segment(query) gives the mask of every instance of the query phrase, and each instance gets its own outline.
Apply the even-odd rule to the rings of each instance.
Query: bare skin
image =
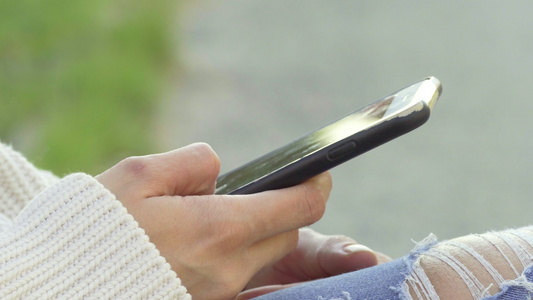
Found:
[[[323,215],[331,187],[331,178],[327,172],[298,186],[281,190],[241,196],[225,196],[213,195],[220,164],[217,155],[206,144],[195,144],[167,153],[126,159],[96,178],[116,195],[134,217],[176,272],[195,299],[247,299],[307,281],[322,278],[372,266],[390,259],[359,244],[351,238],[340,236],[325,236],[308,229],[299,229],[318,221]],[[445,262],[430,256],[422,255],[420,262],[441,299],[472,299],[470,292],[460,277]],[[503,241],[496,239],[491,243],[477,236],[468,236],[454,239],[468,245],[486,258],[505,279],[514,279],[516,275],[503,256],[496,250],[494,243],[504,251],[517,271],[522,272],[523,268],[516,257]],[[440,250],[451,253],[475,274],[480,281],[489,288],[492,295],[500,289],[482,265],[468,253],[439,243]],[[355,253],[345,249],[356,249]]]
[[[195,299],[232,299],[245,289],[252,289],[240,295],[244,299],[251,294],[258,295],[285,287],[289,284],[325,277],[374,265],[389,258],[364,247],[360,247],[353,239],[339,236],[324,236],[310,230],[298,230],[319,220],[323,215],[332,184],[329,173],[325,173],[295,187],[249,195],[213,195],[220,168],[219,158],[207,144],[194,144],[177,150],[161,154],[125,159],[96,178],[121,201],[150,238]],[[344,251],[347,245],[359,250],[354,252]]]
[[[506,280],[514,280],[517,276],[514,270],[520,274],[524,271],[524,267],[512,249],[501,239],[489,234],[482,235],[469,235],[451,240],[451,242],[459,242],[472,248],[489,262],[500,275]],[[440,299],[444,300],[451,299],[474,299],[467,286],[458,274],[447,264],[441,260],[432,256],[422,255],[420,259],[421,265],[425,271]],[[493,295],[499,292],[500,288],[497,283],[483,265],[470,254],[464,250],[453,247],[444,242],[435,246],[440,250],[453,255],[459,261],[476,277],[483,286],[488,287],[488,292]],[[529,251],[533,251],[530,245],[515,236],[508,234],[509,238],[513,239],[523,247]],[[415,299],[419,299],[413,291],[411,286],[411,296]],[[518,229],[527,234],[532,234],[532,232],[526,229]],[[508,257],[509,262],[505,259],[500,250]]]

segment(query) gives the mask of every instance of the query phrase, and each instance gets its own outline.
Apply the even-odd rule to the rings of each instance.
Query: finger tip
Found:
[[[374,251],[368,247],[364,245],[358,244],[346,244],[348,245],[344,245],[343,250],[348,254],[358,253],[363,252],[369,252],[374,253]]]
[[[343,247],[344,252],[351,257],[350,259],[358,269],[361,269],[373,266],[378,264],[378,256],[373,250],[366,246],[358,244],[351,244]]]

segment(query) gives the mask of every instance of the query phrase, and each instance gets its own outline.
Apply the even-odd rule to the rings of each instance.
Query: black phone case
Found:
[[[229,194],[250,194],[264,191],[284,188],[296,185],[351,159],[413,130],[417,128],[426,122],[430,115],[430,108],[425,104],[422,110],[412,112],[407,116],[395,118],[363,131],[354,134],[325,148],[300,159],[256,181],[228,193]],[[251,164],[260,159],[260,158],[247,164]]]

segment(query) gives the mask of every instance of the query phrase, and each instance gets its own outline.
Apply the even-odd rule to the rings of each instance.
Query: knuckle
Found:
[[[332,182],[331,175],[327,172],[322,174],[315,180],[310,181],[306,184],[304,184],[304,202],[306,207],[307,213],[312,222],[318,221],[323,215],[325,213],[326,205],[332,186]]]
[[[306,214],[311,221],[314,222],[318,221],[323,215],[325,211],[326,205],[326,197],[322,190],[314,185],[305,185],[304,192],[304,199],[303,203]]]
[[[203,167],[207,173],[215,177],[219,175],[220,169],[220,165],[221,165],[219,157],[209,144],[205,143],[197,143],[193,145],[201,158],[201,162]]]
[[[322,245],[322,247],[331,247],[336,245],[339,244],[348,242],[353,243],[357,243],[356,241],[347,236],[343,235],[329,235],[331,236],[327,236],[327,237]]]
[[[315,188],[322,193],[322,195],[325,201],[327,200],[332,189],[333,184],[331,175],[328,171],[319,175],[316,181],[313,181]]]
[[[122,160],[117,166],[126,174],[133,177],[142,177],[149,173],[149,163],[147,157],[133,156]]]
[[[325,172],[324,177],[325,175],[325,190],[326,190],[328,194],[328,196],[331,191],[333,187],[333,182],[332,177],[330,173],[331,172]]]

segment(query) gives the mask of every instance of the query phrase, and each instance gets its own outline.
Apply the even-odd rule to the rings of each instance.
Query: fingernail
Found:
[[[374,251],[366,246],[359,244],[350,244],[345,246],[344,245],[343,249],[346,253],[350,254],[358,252],[371,252],[373,253]]]

